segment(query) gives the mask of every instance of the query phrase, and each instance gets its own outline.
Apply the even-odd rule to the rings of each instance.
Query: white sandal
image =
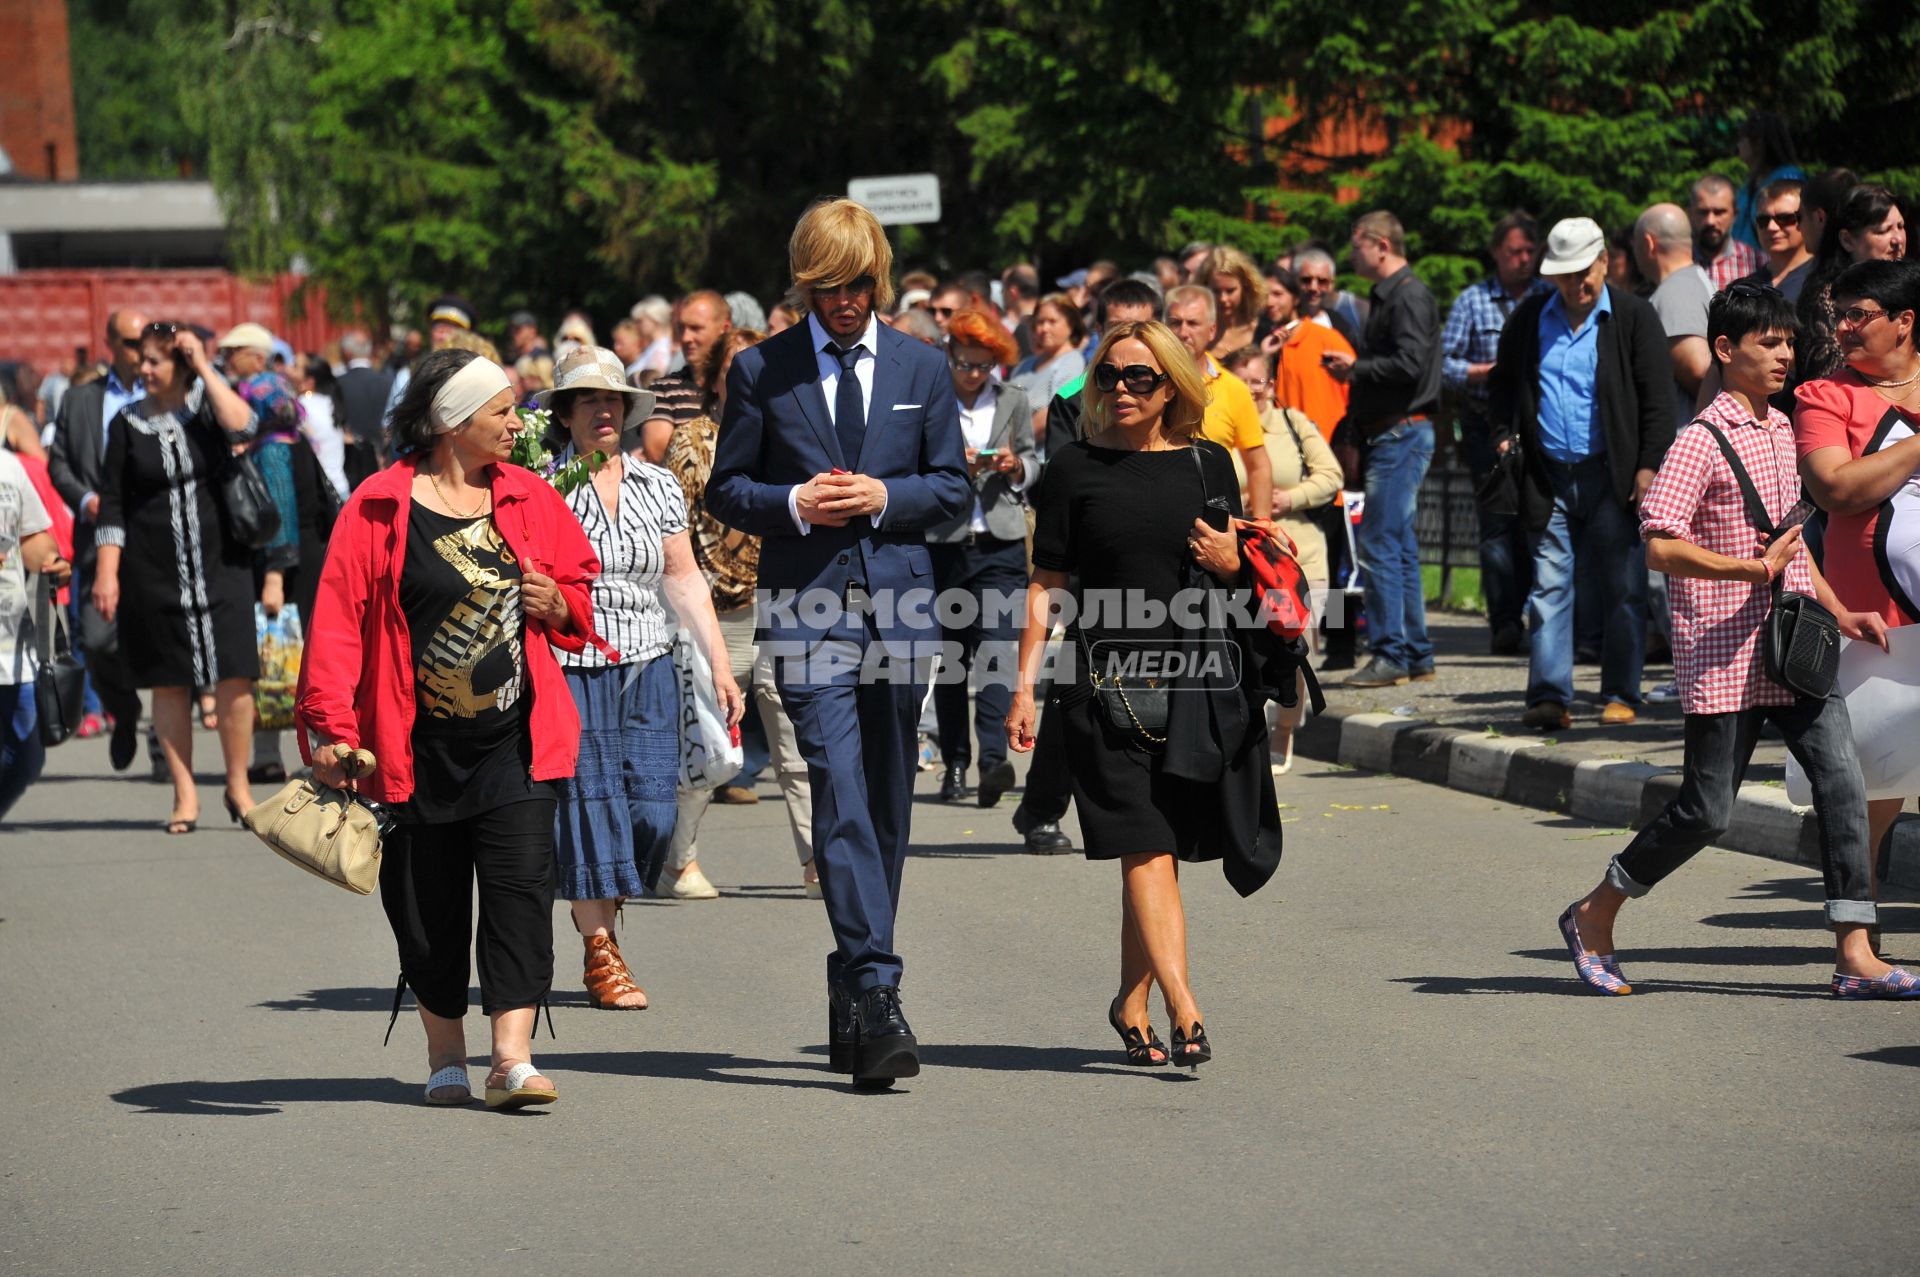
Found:
[[[427,1082],[424,1095],[425,1104],[434,1106],[454,1106],[470,1104],[473,1098],[467,1067],[462,1062],[441,1067],[433,1072]],[[434,1091],[454,1085],[465,1089],[466,1094],[458,1097],[435,1097]]]
[[[558,1100],[557,1092],[551,1089],[530,1088],[523,1085],[527,1080],[540,1075],[539,1071],[529,1060],[512,1065],[507,1072],[505,1088],[497,1088],[490,1085],[486,1088],[485,1103],[490,1109],[511,1109],[537,1104],[549,1104]]]

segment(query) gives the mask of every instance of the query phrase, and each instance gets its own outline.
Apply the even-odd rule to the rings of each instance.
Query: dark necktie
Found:
[[[849,471],[856,467],[865,430],[865,422],[862,391],[855,370],[860,351],[859,347],[843,351],[831,343],[822,348],[840,363],[841,369],[837,384],[835,404],[835,431],[841,447],[843,464]]]

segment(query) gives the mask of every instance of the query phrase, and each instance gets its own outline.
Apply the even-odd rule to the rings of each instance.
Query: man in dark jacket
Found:
[[[1529,603],[1532,643],[1525,724],[1549,731],[1571,724],[1575,555],[1599,565],[1603,590],[1602,723],[1619,725],[1636,720],[1647,620],[1647,570],[1635,512],[1674,436],[1671,376],[1664,330],[1649,303],[1606,283],[1606,237],[1589,218],[1569,218],[1553,226],[1541,273],[1555,288],[1517,306],[1503,333],[1489,384],[1489,421],[1501,448],[1521,449],[1520,513],[1535,543],[1534,588]]]
[[[80,624],[84,603],[90,594],[97,557],[95,533],[108,441],[113,422],[121,409],[145,396],[138,374],[142,333],[148,324],[145,315],[128,308],[109,313],[106,334],[110,363],[106,377],[68,391],[58,414],[48,461],[51,482],[74,516],[75,578],[72,593],[76,644],[84,660],[89,627]],[[89,686],[114,722],[109,758],[115,770],[125,770],[136,756],[141,705],[138,694],[120,684],[125,675],[97,654],[89,662]]]
[[[364,330],[354,329],[341,336],[341,353],[348,367],[337,379],[346,418],[341,424],[346,444],[346,468],[350,486],[355,487],[380,468],[386,406],[394,377],[393,372],[373,366],[371,338]]]

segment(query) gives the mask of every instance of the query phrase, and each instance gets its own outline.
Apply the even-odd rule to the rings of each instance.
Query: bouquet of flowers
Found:
[[[564,496],[586,483],[606,464],[608,456],[598,449],[586,456],[576,458],[562,466],[544,444],[552,425],[550,411],[519,406],[516,410],[525,426],[515,438],[509,460],[544,477]]]

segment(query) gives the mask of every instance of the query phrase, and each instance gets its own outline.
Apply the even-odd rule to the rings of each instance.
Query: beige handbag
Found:
[[[269,799],[255,805],[244,818],[245,826],[288,862],[359,895],[369,895],[378,883],[382,846],[382,817],[350,791],[320,786],[310,776],[294,780]],[[365,775],[373,769],[372,755],[357,750],[348,767],[353,775]]]

